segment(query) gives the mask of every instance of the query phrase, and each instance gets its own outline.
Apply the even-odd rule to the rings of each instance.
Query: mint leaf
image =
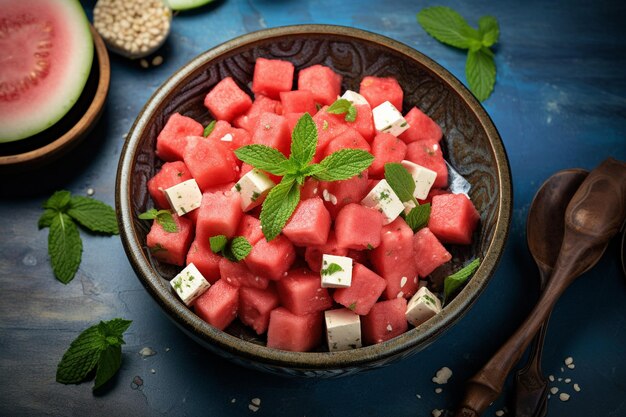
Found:
[[[138,215],[139,220],[140,219],[147,220],[152,220],[157,218],[159,212],[157,209],[153,208],[145,212]]]
[[[239,261],[244,259],[249,254],[252,249],[252,245],[248,242],[246,238],[242,236],[238,236],[233,239],[230,244],[230,250],[235,260]]]
[[[51,209],[62,212],[66,211],[68,205],[69,205],[71,198],[71,193],[65,190],[61,190],[54,193],[48,200],[43,203],[43,208],[47,209]]]
[[[214,129],[216,125],[216,120],[212,120],[204,129],[203,134],[204,137],[208,137],[212,132]]]
[[[70,201],[69,207],[67,214],[77,221],[83,226],[94,232],[98,232],[110,234],[118,234],[119,232],[115,211],[108,205],[96,199],[80,196],[73,196]]]
[[[46,227],[50,227],[55,216],[56,217],[57,216],[59,212],[55,209],[45,209],[43,214],[40,217],[38,223],[38,228],[41,229]]]
[[[479,19],[479,34],[481,38],[482,45],[486,47],[490,47],[498,42],[499,36],[499,25],[497,21],[494,17],[490,16],[484,16]]]
[[[444,283],[444,300],[448,299],[461,285],[465,283],[470,276],[476,271],[480,264],[480,259],[476,258],[460,270],[453,274],[445,278]]]
[[[427,225],[428,223],[431,211],[431,207],[430,203],[426,203],[415,207],[409,212],[405,218],[406,222],[413,231],[416,232]]]
[[[174,233],[178,232],[178,228],[177,224],[169,210],[157,210],[153,208],[144,213],[139,214],[138,218],[145,220],[154,219],[166,232],[170,233]]]
[[[289,159],[295,162],[302,168],[309,164],[314,157],[318,141],[318,136],[316,126],[310,114],[305,113],[298,121],[292,132],[291,154]]]
[[[107,337],[114,337],[118,339],[120,344],[124,344],[122,337],[123,333],[128,329],[132,322],[131,320],[127,320],[119,318],[116,318],[106,322],[100,322],[99,325],[102,333]]]
[[[423,9],[417,14],[417,19],[420,24],[427,33],[439,41],[454,47],[465,49],[470,49],[473,45],[480,44],[481,39],[477,31],[469,25],[463,17],[451,8],[440,6],[436,6]]]
[[[72,280],[80,264],[82,255],[82,242],[77,228],[70,217],[66,214],[62,213],[57,213],[50,225],[50,229],[48,237],[48,249],[54,274],[59,281],[66,284]]]
[[[348,309],[352,310],[353,312],[356,308],[356,302],[351,303],[348,307]]]
[[[415,190],[415,182],[413,178],[406,168],[399,163],[386,163],[384,166],[385,178],[391,188],[402,202],[415,201],[413,194]]]
[[[338,264],[333,262],[329,264],[327,268],[321,270],[320,272],[322,276],[327,275],[332,275],[337,272],[344,271],[344,269]]]
[[[288,172],[282,164],[288,159],[280,152],[276,149],[263,145],[254,144],[241,147],[234,151],[236,156],[242,161],[260,170],[268,172],[277,175],[283,175]]]
[[[349,108],[347,112],[345,118],[344,116],[345,121],[349,122],[353,122],[356,120],[357,114],[357,109],[355,105],[353,103]]]
[[[487,99],[493,90],[496,78],[496,66],[491,51],[485,48],[475,51],[469,51],[466,63],[466,77],[468,81],[470,89],[479,100],[483,101]]]
[[[99,388],[115,375],[121,366],[121,346],[108,345],[106,349],[101,352],[97,363],[97,367],[93,390],[97,390]]]
[[[343,149],[333,153],[322,160],[319,165],[323,167],[323,170],[313,175],[314,178],[324,181],[335,181],[348,179],[359,174],[369,167],[375,158],[368,152],[358,149]]]
[[[226,246],[228,241],[226,236],[224,235],[218,235],[209,238],[210,246],[212,252],[217,254],[218,253],[222,251]]]
[[[352,102],[344,98],[340,98],[333,103],[326,109],[327,113],[336,114],[346,114],[344,119],[349,122],[354,122],[356,118],[357,114],[357,110]]]
[[[300,199],[300,188],[293,179],[289,180],[283,179],[279,184],[271,189],[262,205],[262,210],[260,216],[261,226],[267,241],[271,241],[278,236],[293,213]]]

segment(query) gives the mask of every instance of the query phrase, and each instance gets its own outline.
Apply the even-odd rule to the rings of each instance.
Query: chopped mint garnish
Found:
[[[448,299],[455,291],[461,287],[476,270],[480,264],[480,259],[476,258],[460,270],[453,274],[445,278],[444,283],[444,301]]]
[[[234,262],[241,261],[249,254],[252,249],[252,245],[248,242],[246,238],[242,236],[235,237],[229,242],[227,237],[224,235],[211,236],[209,240],[212,252],[217,253]]]
[[[321,270],[321,275],[325,276],[328,275],[332,275],[336,273],[345,270],[338,264],[333,262],[329,264],[327,268]]]
[[[213,120],[204,128],[204,132],[203,133],[204,137],[208,137],[212,132],[214,129],[216,125],[216,121],[214,120]]]
[[[348,306],[348,310],[349,309],[353,311],[355,311],[356,307],[356,302],[354,302]]]
[[[178,232],[178,227],[173,217],[171,212],[168,210],[157,210],[153,208],[144,213],[143,213],[138,216],[140,219],[147,220],[154,219],[166,232],[170,233],[174,233]]]

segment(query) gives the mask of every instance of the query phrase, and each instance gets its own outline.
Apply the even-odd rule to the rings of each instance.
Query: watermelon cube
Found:
[[[259,94],[260,95],[256,95],[255,99],[250,108],[246,113],[237,117],[233,120],[233,126],[244,129],[252,135],[255,129],[260,115],[267,112],[278,114],[277,107],[281,103],[278,101],[267,97]]]
[[[359,263],[354,263],[352,271],[352,279],[351,286],[347,288],[339,288],[334,291],[333,297],[336,302],[350,309],[360,315],[365,315],[369,313],[371,309],[384,291],[387,284],[385,280],[377,274]]]
[[[327,182],[323,181],[319,183],[318,192],[323,198],[325,205],[334,220],[342,208],[351,203],[358,203],[367,195],[367,188],[369,183],[368,178],[368,171],[366,170],[360,174],[346,180]]]
[[[319,274],[304,268],[289,271],[287,275],[279,281],[277,283],[278,294],[281,301],[281,305],[289,309],[292,313],[300,315],[316,312],[320,312],[332,307],[333,303],[327,289],[321,287],[321,280]]]
[[[423,200],[418,199],[418,203],[421,204],[431,203],[432,199],[435,195],[450,194],[450,192],[444,189],[434,188],[432,188],[429,192],[427,198]]]
[[[384,178],[384,166],[386,163],[395,162],[399,163],[406,157],[407,147],[403,141],[388,133],[379,133],[374,139],[372,143],[372,153],[375,159],[369,169],[369,173],[370,177],[379,178]]]
[[[407,143],[409,143],[422,140],[433,143],[438,143],[442,137],[442,128],[426,114],[416,107],[414,107],[406,114],[405,119],[410,127],[398,137]]]
[[[258,335],[262,334],[266,332],[269,324],[270,314],[272,310],[279,306],[279,299],[278,295],[274,289],[270,287],[265,290],[248,287],[241,287],[239,294],[239,305],[238,314],[241,322],[253,328]]]
[[[239,193],[227,191],[225,192],[207,193],[203,194],[202,202],[199,211],[196,227],[197,238],[207,243],[211,237],[219,235],[224,235],[230,238],[234,237],[243,213],[241,209],[241,201]]]
[[[271,113],[263,113],[258,120],[257,125],[252,137],[252,143],[265,145],[276,149],[283,153],[285,156],[289,156],[291,144],[291,133],[288,127],[287,121],[284,116],[278,115]]]
[[[202,191],[205,192],[207,188],[213,186],[234,181],[238,176],[238,162],[233,152],[225,145],[216,141],[210,141],[203,137],[190,137],[188,144],[183,154],[183,158],[186,165]]]
[[[252,85],[252,91],[256,94],[261,94],[273,98],[278,98],[281,92],[290,91],[293,85],[294,65],[290,62],[282,60],[273,59],[257,58],[255,64]]]
[[[277,349],[292,351],[303,352],[311,350],[321,343],[323,328],[323,316],[320,312],[304,315],[297,315],[292,313],[284,307],[278,307],[270,312],[270,317],[267,335],[267,347]]]
[[[323,157],[326,146],[335,138],[347,130],[348,126],[337,117],[334,115],[326,112],[327,107],[324,107],[317,112],[313,118],[313,119],[316,124],[318,135],[318,142],[314,162],[319,162]]]
[[[162,209],[171,207],[163,191],[177,184],[178,184],[193,178],[183,161],[165,162],[159,172],[147,182],[148,190],[157,208]]]
[[[239,302],[239,288],[230,285],[221,279],[216,282],[195,301],[194,310],[199,317],[208,323],[220,330],[224,330],[235,318],[237,314]]]
[[[319,272],[321,268],[323,254],[328,254],[340,256],[347,256],[348,250],[339,246],[333,230],[331,230],[325,243],[318,246],[308,246],[305,251],[305,260],[310,269],[316,272]]]
[[[236,83],[232,77],[226,77],[216,84],[206,96],[204,100],[204,106],[214,115],[216,119],[224,120],[230,122],[237,116],[247,111],[252,106],[252,100]]]
[[[367,76],[362,79],[359,92],[368,102],[373,109],[387,100],[397,109],[402,110],[403,95],[403,91],[400,85],[396,79],[391,77],[384,78],[372,76]]]
[[[193,224],[191,220],[172,214],[177,227],[177,232],[167,232],[162,227],[155,219],[147,236],[147,245],[153,257],[158,260],[166,263],[181,266],[185,265],[186,256],[192,241],[194,237]]]
[[[415,261],[418,273],[420,277],[425,277],[427,276],[438,267],[451,260],[452,256],[433,234],[428,227],[420,229],[414,236],[413,241],[413,246],[415,254]]]
[[[325,157],[339,150],[348,148],[353,149],[360,149],[368,152],[372,149],[370,145],[359,132],[351,128],[347,129],[329,142],[323,152],[323,156]]]
[[[310,177],[305,180],[300,192],[300,196],[301,200],[304,200],[322,195],[320,188],[320,181],[312,177]]]
[[[357,204],[351,203],[342,208],[339,212],[335,221],[335,232],[339,246],[346,248],[359,250],[375,248],[381,243],[381,233],[383,225],[383,215],[374,209]]]
[[[251,272],[243,262],[234,262],[222,257],[220,260],[219,265],[220,274],[221,278],[231,285],[239,287],[250,287],[262,289],[266,289],[269,284],[269,280],[267,277]]]
[[[317,197],[300,201],[290,219],[281,232],[295,245],[300,246],[323,245],[327,240],[331,225],[331,217],[321,198]]]
[[[460,244],[471,244],[472,239],[472,235],[478,223],[480,216],[470,199],[465,194],[444,194],[434,196],[432,200],[431,213],[428,225],[431,232],[443,243]]]
[[[373,139],[376,133],[373,116],[372,113],[372,109],[369,104],[356,104],[357,114],[356,118],[354,122],[349,122],[349,126],[353,128],[359,132],[363,137],[366,141],[371,142]]]
[[[408,330],[408,323],[406,319],[405,314],[407,307],[407,301],[403,298],[395,298],[395,299],[378,302],[371,309],[368,315],[362,318],[362,323],[363,339],[365,343],[370,344],[380,343],[391,339],[402,334]]]
[[[376,270],[387,282],[385,294],[386,298],[390,299],[398,297],[410,298],[418,290],[418,273],[415,259],[413,242],[413,232],[403,219],[399,217],[391,223],[383,227],[381,234],[381,244],[376,248],[369,252],[369,257]]]
[[[165,161],[183,160],[183,152],[186,146],[188,136],[202,136],[204,129],[201,124],[189,117],[183,116],[178,113],[174,113],[169,118],[166,124],[157,137],[156,153],[158,157]]]
[[[359,250],[349,249],[346,256],[352,258],[354,262],[359,263],[370,268],[371,264],[368,257],[368,250]]]
[[[317,110],[312,92],[305,90],[296,90],[292,91],[280,92],[280,98],[282,106],[283,114],[294,113],[309,113],[312,117],[317,111]]]
[[[239,148],[239,147],[247,145],[251,143],[251,136],[245,129],[235,128],[225,121],[218,120],[211,134],[206,139],[211,140],[218,141],[233,151]]]
[[[296,256],[295,250],[292,243],[286,237],[279,235],[269,243],[265,238],[261,239],[255,244],[245,260],[246,264],[251,271],[257,274],[263,275],[273,280],[280,280],[289,269],[295,260]]]
[[[219,263],[222,257],[212,252],[209,243],[197,239],[193,241],[187,254],[186,261],[186,265],[193,263],[196,267],[209,283],[213,284],[220,278]]]
[[[433,187],[438,188],[447,188],[448,184],[448,173],[444,158],[439,144],[426,141],[416,141],[408,144],[407,147],[406,159],[412,162],[436,172],[437,176],[433,184]]]
[[[243,236],[253,246],[260,240],[264,237],[261,227],[260,220],[248,214],[244,214],[241,219],[235,236]]]
[[[299,120],[304,114],[303,112],[292,112],[290,113],[283,113],[284,116],[287,122],[288,127],[290,132],[292,132],[296,125]]]
[[[338,74],[334,72],[331,68],[319,64],[300,70],[298,78],[298,90],[312,91],[315,102],[324,105],[329,105],[336,101],[340,93],[342,77]]]

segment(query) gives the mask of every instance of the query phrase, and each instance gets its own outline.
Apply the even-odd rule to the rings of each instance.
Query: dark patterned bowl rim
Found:
[[[173,74],[152,96],[141,111],[130,131],[119,161],[116,184],[116,207],[122,242],[132,266],[141,282],[152,296],[172,320],[195,339],[241,359],[273,367],[318,370],[359,368],[423,348],[434,341],[439,335],[452,326],[466,313],[485,288],[495,269],[503,252],[510,225],[512,201],[512,189],[510,169],[503,143],[492,121],[482,106],[458,79],[434,61],[411,47],[381,35],[363,30],[341,26],[308,24],[267,29],[243,35],[215,47],[199,55]],[[475,115],[486,134],[497,165],[499,196],[494,233],[480,266],[466,287],[437,315],[422,325],[388,341],[351,351],[333,352],[291,352],[273,349],[248,342],[219,330],[209,325],[184,306],[168,288],[162,284],[161,278],[154,270],[142,249],[143,244],[133,226],[131,195],[131,181],[141,135],[152,115],[170,91],[199,69],[221,55],[258,41],[289,36],[321,35],[343,36],[350,39],[378,44],[411,58],[446,83],[451,89]]]

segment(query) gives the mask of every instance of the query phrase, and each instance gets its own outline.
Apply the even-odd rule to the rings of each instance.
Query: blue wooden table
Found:
[[[47,230],[36,229],[42,202],[57,188],[84,195],[92,187],[97,198],[113,205],[115,173],[124,138],[145,101],[170,74],[199,53],[239,35],[267,27],[304,23],[329,23],[357,27],[386,35],[424,52],[464,81],[464,53],[434,41],[417,25],[415,14],[423,7],[437,3],[399,0],[334,1],[272,0],[221,0],[199,9],[174,16],[171,37],[157,54],[164,58],[162,65],[145,69],[139,63],[112,56],[111,87],[104,115],[91,136],[64,160],[33,173],[0,179],[0,345],[0,415],[116,416],[430,416],[433,409],[452,409],[462,396],[464,381],[476,372],[525,317],[537,297],[537,272],[525,244],[525,222],[531,199],[542,182],[555,171],[571,167],[593,168],[609,155],[626,161],[626,3],[617,1],[560,1],[476,2],[444,1],[475,24],[480,16],[491,13],[501,24],[501,41],[496,49],[497,81],[494,93],[484,104],[503,137],[512,168],[515,199],[510,238],[498,270],[481,298],[463,319],[428,348],[406,360],[378,370],[336,380],[302,380],[281,378],[238,367],[207,352],[179,331],[148,296],[131,269],[118,237],[83,235],[84,255],[76,278],[66,286],[54,280],[47,253]],[[572,396],[566,403],[558,399],[558,394],[549,400],[549,416],[626,416],[626,281],[620,271],[617,239],[609,247],[602,261],[567,290],[553,313],[544,353],[543,370],[556,379],[549,385]],[[117,317],[133,320],[123,347],[123,365],[107,392],[92,394],[91,383],[65,386],[55,382],[55,368],[67,346],[83,329],[96,322]],[[509,379],[503,395],[484,414],[511,409],[513,386]],[[443,365],[454,371],[449,383],[439,386],[430,380]],[[252,399],[260,399],[260,408],[255,413],[248,408]],[[147,346],[157,354],[145,357],[138,353]],[[572,356],[575,368],[570,370],[563,362]],[[83,1],[89,16],[95,2]]]

